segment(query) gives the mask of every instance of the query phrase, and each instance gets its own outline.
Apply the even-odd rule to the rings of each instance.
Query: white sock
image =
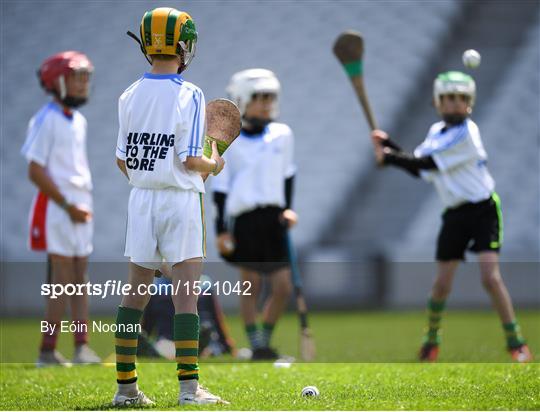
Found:
[[[179,381],[180,387],[180,392],[183,393],[195,393],[198,387],[198,380],[196,379],[191,379],[187,380],[181,380]]]
[[[122,395],[130,397],[134,397],[137,396],[138,392],[139,392],[137,382],[132,382],[134,383],[124,384],[118,383],[118,393]]]

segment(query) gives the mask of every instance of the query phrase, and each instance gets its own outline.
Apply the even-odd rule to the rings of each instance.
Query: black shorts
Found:
[[[288,245],[287,240],[287,228],[284,222],[280,219],[283,209],[278,207],[271,206],[267,207],[259,208],[240,215],[234,221],[232,233],[235,240],[235,249],[232,255],[222,257],[232,263],[238,266],[268,274],[284,267],[289,266]]]
[[[476,203],[466,203],[455,208],[447,209],[442,216],[443,224],[438,237],[436,257],[437,261],[464,260],[466,249],[476,253],[484,251],[499,251],[502,245],[503,229],[502,214],[498,195],[494,193],[489,199]]]

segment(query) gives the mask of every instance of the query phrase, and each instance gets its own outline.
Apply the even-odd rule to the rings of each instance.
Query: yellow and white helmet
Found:
[[[238,107],[242,116],[244,116],[247,104],[252,100],[254,94],[261,93],[271,93],[276,95],[271,112],[271,119],[276,119],[279,114],[279,96],[281,89],[280,82],[272,71],[260,68],[254,68],[238,72],[233,75],[226,89],[228,96]]]
[[[182,65],[180,68],[180,72],[186,69],[194,57],[198,35],[193,19],[188,13],[169,7],[161,7],[146,12],[143,16],[140,26],[140,41],[133,33],[128,32],[129,35],[139,42],[142,52],[146,57],[158,54],[165,55],[180,56],[182,59]]]

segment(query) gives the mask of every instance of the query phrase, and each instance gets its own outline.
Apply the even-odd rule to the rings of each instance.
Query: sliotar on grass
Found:
[[[484,410],[503,409],[539,410],[540,368],[538,364],[521,365],[501,364],[297,364],[288,369],[277,369],[271,364],[211,364],[204,367],[204,383],[214,392],[231,402],[230,406],[204,407],[210,409],[253,410],[356,410],[360,409],[392,410],[396,409],[429,410]],[[8,410],[108,409],[115,389],[115,369],[100,366],[54,369],[39,369],[18,365],[3,365],[2,372],[0,409]],[[177,384],[174,372],[168,364],[143,363],[139,366],[140,388],[156,402],[156,409],[177,409]],[[302,388],[308,385],[316,385],[322,394],[316,398],[304,398],[300,396]]]

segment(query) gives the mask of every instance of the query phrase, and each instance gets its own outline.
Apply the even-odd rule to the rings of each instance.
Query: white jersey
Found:
[[[225,208],[228,216],[235,217],[258,207],[271,206],[285,207],[285,192],[284,181],[295,174],[296,168],[293,160],[294,138],[291,130],[286,124],[271,122],[261,134],[253,135],[241,134],[223,156],[226,161],[226,166],[218,176],[212,178],[213,191],[227,193],[227,198]]]
[[[202,91],[196,86],[184,80],[180,75],[170,74],[165,75],[146,73],[143,77],[131,85],[119,98],[119,130],[117,143],[116,156],[125,161],[130,184],[138,188],[153,189],[176,188],[198,192],[204,192],[204,184],[200,174],[186,169],[183,163],[188,156],[201,157],[205,131],[205,99]]]
[[[28,162],[33,161],[47,169],[49,175],[61,192],[70,191],[70,189],[87,191],[91,191],[92,187],[91,174],[89,169],[86,148],[87,121],[79,111],[73,110],[71,116],[65,114],[62,107],[57,102],[50,102],[41,109],[29,122],[26,140],[22,148],[21,152]]]
[[[421,176],[426,180],[434,183],[445,207],[455,207],[466,202],[471,202],[475,203],[489,198],[494,190],[495,183],[487,168],[487,155],[482,143],[478,127],[472,120],[468,119],[462,124],[446,128],[443,121],[435,123],[431,127],[425,140],[414,152],[415,157],[432,156],[438,170],[421,171]]]

